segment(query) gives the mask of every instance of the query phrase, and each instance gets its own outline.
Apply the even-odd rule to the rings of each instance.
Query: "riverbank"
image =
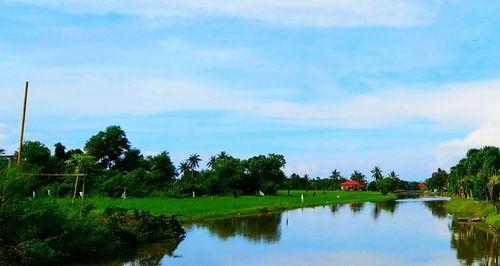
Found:
[[[459,218],[473,219],[478,218],[484,218],[483,223],[488,226],[500,232],[500,213],[497,213],[494,205],[488,202],[484,201],[476,201],[468,199],[454,198],[449,201],[445,203],[445,208],[451,213],[455,215]]]
[[[5,203],[0,204],[0,265],[53,265],[57,263],[64,264],[69,261],[118,254],[132,250],[143,244],[159,241],[181,241],[185,235],[185,231],[177,220],[173,217],[162,215],[155,216],[145,211],[121,208],[107,208],[99,213],[92,211],[93,207],[89,205],[72,204],[68,201],[62,202],[48,198],[37,198]]]
[[[288,191],[282,190],[276,195],[267,195],[263,197],[251,196],[239,196],[236,198],[229,196],[202,197],[177,199],[171,198],[136,198],[118,199],[103,197],[99,197],[87,198],[87,202],[96,206],[96,211],[101,212],[108,207],[135,208],[139,210],[144,210],[156,215],[175,215],[179,221],[184,222],[197,221],[205,219],[252,214],[262,212],[272,212],[304,207],[309,207],[342,203],[357,202],[384,201],[396,199],[394,194],[383,195],[378,192],[357,192],[335,191],[311,191],[293,190],[288,196]],[[302,193],[304,196],[304,202],[300,201]]]

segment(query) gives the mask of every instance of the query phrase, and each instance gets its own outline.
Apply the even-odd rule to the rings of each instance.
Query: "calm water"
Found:
[[[128,258],[102,262],[102,265],[355,265],[500,265],[500,236],[491,234],[469,225],[455,222],[446,213],[443,207],[443,198],[412,199],[381,203],[364,203],[339,205],[293,210],[282,213],[214,220],[200,224],[186,226],[187,236],[181,243],[165,243],[146,246]]]

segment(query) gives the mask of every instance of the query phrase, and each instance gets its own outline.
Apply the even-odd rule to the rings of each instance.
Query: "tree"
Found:
[[[435,189],[442,191],[444,188],[448,177],[448,173],[444,170],[438,168],[436,172],[432,173],[432,174],[431,178],[427,179],[425,183],[428,188],[432,190]]]
[[[111,126],[107,127],[105,131],[101,131],[96,134],[89,139],[86,143],[84,149],[88,154],[94,157],[97,161],[97,165],[103,168],[114,168],[124,157],[125,152],[130,150],[130,145],[129,141],[126,136],[125,132],[118,126]]]
[[[57,160],[66,160],[66,154],[65,149],[66,147],[59,142],[54,145],[55,149],[54,156]]]
[[[91,170],[95,163],[95,159],[93,156],[86,154],[73,154],[71,158],[66,161],[65,162],[68,168],[72,168],[76,174],[86,173],[90,170]]]
[[[372,176],[375,180],[376,181],[381,180],[383,178],[382,171],[378,166],[376,166],[371,170]]]
[[[199,155],[195,153],[196,154],[191,154],[187,160],[189,165],[192,170],[194,170],[199,167],[199,162],[202,161],[202,160]]]
[[[334,169],[331,173],[329,177],[334,181],[339,181],[342,177],[340,172],[336,169]]]
[[[202,161],[199,155],[195,153],[190,155],[187,161],[191,171],[191,183],[193,179],[194,170],[199,167],[199,162]]]
[[[150,171],[150,177],[147,182],[151,185],[156,186],[161,189],[166,189],[166,185],[170,184],[174,181],[177,174],[175,166],[172,162],[168,152],[164,151],[160,154],[153,156],[148,156],[147,161]]]
[[[189,173],[191,169],[187,161],[184,161],[180,163],[178,169],[182,175],[186,175],[184,174]]]
[[[214,164],[217,160],[217,157],[213,155],[213,156],[210,157],[206,165],[207,167],[212,168]]]
[[[351,175],[350,179],[354,181],[356,181],[362,183],[366,183],[366,176],[362,173],[356,170],[351,174]]]
[[[144,159],[144,157],[141,153],[139,149],[131,148],[133,149],[128,150],[124,152],[123,159],[119,160],[116,165],[116,168],[126,172],[130,172],[139,168],[141,168],[145,167],[146,163]]]
[[[375,182],[376,183],[376,188],[380,191],[381,191],[383,195],[385,195],[390,192],[394,192],[397,188],[397,181],[395,178],[387,177]]]
[[[0,158],[0,171],[7,166],[8,163],[6,162],[8,161],[3,158]],[[0,149],[0,156],[4,154],[5,154],[5,150],[1,148]]]
[[[285,183],[286,177],[282,170],[286,163],[283,155],[275,154],[269,154],[268,156],[262,155],[252,157],[244,161],[245,170],[246,170],[245,184],[243,184],[244,190],[248,193],[254,192],[261,190],[265,193],[275,194],[278,187]]]
[[[396,171],[391,171],[388,176],[389,178],[396,179],[399,177],[395,172]]]
[[[49,149],[42,143],[38,141],[26,141],[23,146],[22,160],[24,161],[24,165],[26,170],[30,171],[41,172],[45,172],[50,171],[50,158],[51,154]]]
[[[221,151],[217,156],[217,159],[223,159],[229,157],[229,156],[225,151]]]

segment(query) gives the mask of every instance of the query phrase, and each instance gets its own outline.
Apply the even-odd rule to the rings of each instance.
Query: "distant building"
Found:
[[[348,180],[342,183],[341,184],[341,190],[354,191],[360,190],[364,189],[365,185],[364,183],[359,182],[352,180]]]
[[[418,187],[421,189],[425,188],[425,183],[421,182],[419,184],[418,182]]]

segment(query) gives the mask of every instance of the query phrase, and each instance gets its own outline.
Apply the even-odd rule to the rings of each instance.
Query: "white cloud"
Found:
[[[436,166],[450,166],[454,164],[459,159],[463,157],[467,150],[473,148],[477,148],[485,146],[500,146],[500,124],[492,125],[487,124],[481,126],[477,129],[468,134],[465,138],[461,139],[453,139],[440,144],[435,150],[436,160]]]
[[[324,27],[384,26],[391,27],[409,27],[427,23],[435,17],[436,13],[435,1],[429,2],[414,0],[365,0],[361,1],[349,0],[297,0],[277,1],[255,0],[241,0],[237,1],[225,0],[178,0],[168,1],[134,0],[123,1],[115,0],[102,1],[96,0],[69,0],[65,1],[49,0],[18,0],[17,2],[62,10],[74,13],[109,14],[118,14],[131,15],[149,19],[167,19],[181,17],[198,18],[219,16],[240,18],[282,25],[290,25]]]
[[[500,106],[497,101],[500,97],[500,80],[451,84],[426,88],[402,88],[381,90],[376,92],[362,94],[342,102],[330,102],[320,97],[314,102],[291,101],[286,100],[291,92],[287,90],[271,90],[267,92],[261,89],[235,90],[213,86],[200,85],[195,82],[183,81],[179,82],[166,79],[150,79],[138,78],[138,74],[124,69],[48,68],[24,71],[32,78],[29,100],[29,113],[40,115],[92,116],[121,115],[146,115],[172,111],[191,110],[215,110],[241,113],[274,120],[281,123],[337,128],[370,128],[410,124],[414,121],[424,120],[439,126],[452,129],[469,130],[471,133],[463,139],[457,139],[444,142],[435,149],[436,167],[447,167],[453,159],[464,154],[468,148],[486,145],[499,145],[500,127]],[[10,118],[15,117],[20,109],[21,86],[15,91],[6,84],[0,91],[3,97],[0,113]],[[307,168],[293,170],[312,173],[312,166]],[[5,66],[4,70],[9,74],[9,69]]]

